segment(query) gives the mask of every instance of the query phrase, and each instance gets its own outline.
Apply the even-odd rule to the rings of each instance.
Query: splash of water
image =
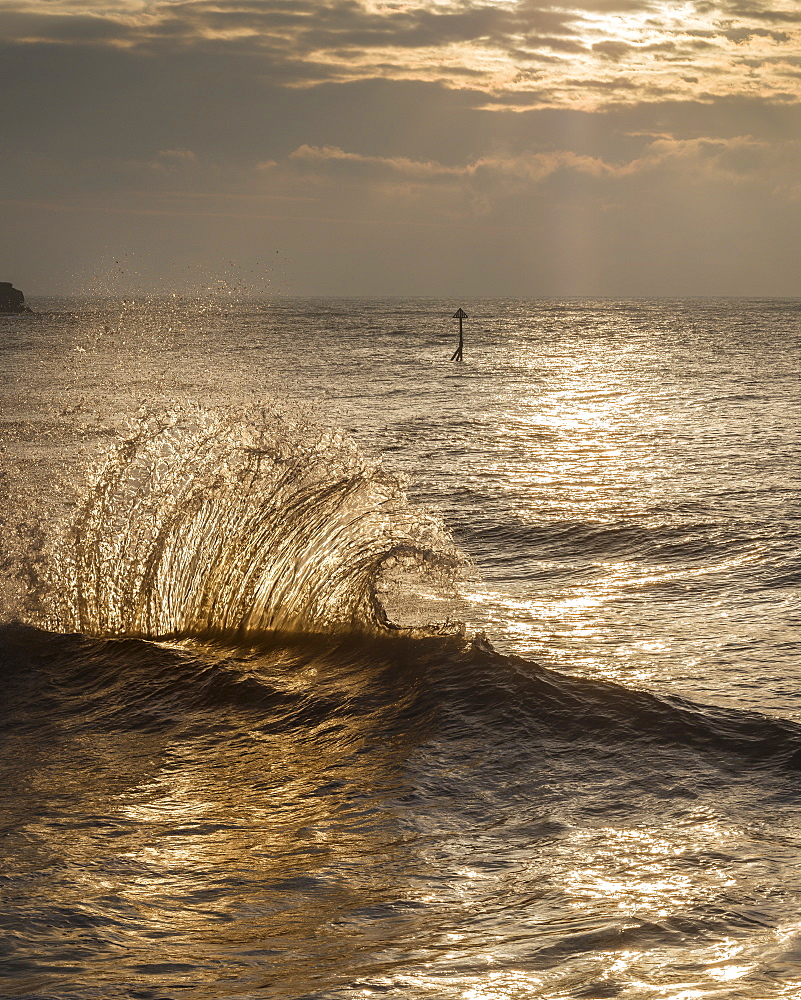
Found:
[[[435,517],[410,505],[397,478],[384,471],[379,462],[366,459],[345,435],[270,406],[242,413],[194,406],[137,419],[112,443],[91,477],[89,490],[63,523],[48,560],[41,624],[62,631],[74,630],[97,635],[135,635],[148,637],[225,632],[253,632],[279,628],[385,627],[391,624],[385,607],[391,579],[404,572],[444,581],[456,578],[465,561]]]

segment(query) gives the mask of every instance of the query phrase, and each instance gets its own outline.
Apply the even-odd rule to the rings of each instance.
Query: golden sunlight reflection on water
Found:
[[[741,667],[771,626],[758,596],[738,605],[740,583],[766,567],[751,495],[736,493],[767,453],[753,444],[764,408],[730,385],[731,405],[718,399],[725,376],[697,378],[718,354],[674,351],[674,309],[636,307],[649,336],[624,327],[631,309],[577,304],[561,309],[528,303],[482,355],[477,344],[458,373],[442,363],[440,341],[421,362],[419,310],[403,336],[381,334],[375,308],[356,336],[353,303],[341,308],[339,333],[328,310],[308,336],[307,304],[268,331],[273,305],[251,314],[252,351],[239,318],[204,340],[187,324],[188,360],[176,374],[153,380],[155,326],[125,372],[119,348],[88,342],[72,375],[21,364],[39,394],[24,398],[31,420],[17,423],[19,450],[42,470],[28,490],[46,489],[59,450],[67,462],[99,436],[98,413],[117,427],[116,414],[213,393],[235,403],[274,378],[340,400],[348,425],[372,454],[386,447],[386,466],[427,481],[415,498],[441,512],[484,576],[466,585],[461,617],[500,647],[562,670],[622,682],[628,691],[579,683],[459,642],[425,662],[419,636],[408,663],[398,634],[385,663],[372,645],[360,660],[334,637],[265,654],[190,644],[111,643],[95,655],[111,659],[98,674],[82,669],[88,647],[66,637],[58,674],[75,669],[80,698],[43,681],[15,719],[24,735],[30,716],[40,721],[26,753],[9,754],[14,802],[8,826],[18,861],[13,875],[19,919],[32,928],[29,968],[56,964],[59,990],[82,964],[81,996],[110,995],[109,984],[141,984],[142,992],[200,991],[211,1000],[242,996],[402,996],[435,1000],[691,1000],[797,1000],[801,996],[797,813],[793,733],[689,705],[684,715],[630,689],[641,687],[734,704],[763,678]],[[424,603],[432,621],[451,614],[447,599],[423,576],[409,597],[409,621]],[[768,498],[784,472],[773,467],[760,482]],[[376,591],[391,604],[393,577],[387,568]],[[716,518],[727,488],[740,506]],[[128,536],[125,507],[114,506],[114,520]],[[669,316],[656,334],[643,314]],[[318,551],[329,575],[334,559],[325,546]],[[29,662],[23,662],[19,690],[28,691]],[[775,625],[775,642],[796,641]],[[749,704],[770,702],[764,687]],[[159,650],[176,657],[158,667]],[[772,739],[784,740],[773,762]]]
[[[387,808],[387,798],[423,784],[431,749],[409,753],[408,736],[379,750],[364,728],[319,726],[277,739],[258,728],[229,744],[224,733],[172,738],[153,768],[143,767],[139,782],[105,798],[105,827],[116,828],[119,880],[94,881],[91,857],[96,844],[74,830],[68,854],[82,868],[85,896],[107,912],[136,914],[136,929],[125,939],[125,965],[133,971],[169,969],[170,982],[190,985],[197,970],[181,972],[181,955],[203,947],[208,966],[204,975],[242,985],[241,936],[229,939],[229,929],[248,921],[250,955],[267,968],[280,950],[283,990],[308,983],[323,962],[331,983],[344,954],[343,974],[355,989],[361,953],[370,970],[356,995],[371,996],[402,989],[416,996],[510,1000],[569,997],[592,982],[625,997],[723,997],[716,986],[735,983],[763,960],[759,950],[781,951],[783,936],[790,948],[801,924],[740,940],[690,916],[713,913],[736,883],[731,862],[766,870],[771,866],[756,846],[748,853],[748,833],[708,808],[689,804],[684,822],[662,831],[650,813],[633,823],[565,824],[561,835],[526,843],[472,828],[468,817],[450,817],[436,805],[409,825],[398,806]],[[340,679],[343,691],[373,690],[375,678],[369,672]],[[395,941],[407,954],[401,970],[389,954],[385,967],[375,956]],[[682,976],[671,967],[677,938],[684,938]],[[112,744],[103,753],[114,764]]]
[[[735,705],[748,697],[748,681],[734,669],[731,650],[742,636],[781,644],[784,632],[771,623],[740,619],[735,579],[747,579],[765,559],[765,542],[758,536],[727,545],[723,514],[718,525],[714,499],[704,507],[698,496],[713,497],[741,459],[737,435],[743,417],[735,408],[732,428],[727,428],[715,403],[677,373],[673,343],[650,345],[651,357],[639,358],[633,341],[617,351],[607,342],[569,340],[562,350],[541,351],[536,339],[519,335],[512,341],[519,350],[520,372],[483,390],[483,407],[491,414],[492,444],[473,473],[474,488],[492,501],[498,521],[508,526],[509,538],[498,535],[497,544],[514,553],[494,567],[495,552],[480,550],[484,581],[465,588],[467,628],[484,631],[503,649],[533,656],[559,669],[660,689],[691,690],[700,699]],[[716,677],[698,667],[715,661]],[[700,594],[705,612],[698,615]]]

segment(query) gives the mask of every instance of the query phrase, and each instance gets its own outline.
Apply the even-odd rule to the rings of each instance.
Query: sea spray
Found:
[[[92,465],[83,493],[52,526],[43,527],[37,578],[26,580],[26,590],[37,592],[19,617],[50,629],[108,636],[131,635],[150,637],[212,633],[251,633],[278,628],[386,627],[399,622],[388,607],[404,608],[404,626],[430,623],[431,610],[409,608],[412,591],[423,604],[425,590],[436,606],[466,563],[437,518],[407,502],[402,483],[376,460],[366,458],[346,435],[316,422],[300,409],[273,404],[243,409],[189,405],[133,417],[109,439]]]

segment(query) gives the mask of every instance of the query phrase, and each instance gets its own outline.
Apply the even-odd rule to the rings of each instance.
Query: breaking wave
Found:
[[[156,637],[213,633],[255,633],[273,629],[359,627],[373,628],[425,624],[422,609],[400,622],[411,594],[444,593],[466,563],[437,518],[409,504],[400,480],[366,457],[345,434],[266,405],[246,413],[194,406],[131,420],[96,461],[84,492],[52,531],[37,579],[38,609],[31,622],[56,631],[79,631],[90,635]]]

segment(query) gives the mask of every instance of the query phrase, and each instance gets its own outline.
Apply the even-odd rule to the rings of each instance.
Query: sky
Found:
[[[575,296],[801,295],[801,4],[796,0],[243,0],[0,0],[0,280],[11,280],[29,296],[105,290],[104,285],[179,291],[203,275],[288,295]]]

